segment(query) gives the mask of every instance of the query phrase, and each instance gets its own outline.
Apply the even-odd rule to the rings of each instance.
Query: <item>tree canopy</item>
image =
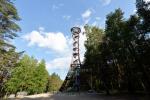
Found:
[[[142,91],[149,92],[150,88],[148,84],[150,84],[150,65],[149,61],[150,57],[150,40],[149,36],[150,30],[150,8],[149,10],[150,3],[148,2],[141,2],[141,0],[137,0],[136,5],[137,9],[137,13],[133,15],[132,15],[127,19],[124,18],[124,13],[120,8],[115,10],[114,12],[109,13],[106,17],[106,22],[105,29],[101,29],[97,27],[93,26],[85,26],[87,40],[85,43],[86,51],[85,55],[85,59],[82,67],[81,67],[81,75],[88,76],[85,80],[89,80],[91,76],[92,78],[91,82],[92,84],[91,89],[95,89],[96,91],[105,90],[108,95],[110,92],[115,90],[120,91],[128,91],[132,93],[134,93],[137,91]],[[89,73],[82,72],[85,69],[89,69]]]

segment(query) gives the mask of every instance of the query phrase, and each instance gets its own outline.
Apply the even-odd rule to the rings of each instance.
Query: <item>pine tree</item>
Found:
[[[16,24],[16,21],[19,21],[20,19],[19,17],[16,9],[12,2],[9,0],[0,0],[0,77],[1,75],[0,80],[0,98],[4,93],[5,95],[4,89],[4,85],[7,80],[8,80],[8,75],[10,78],[11,72],[11,68],[16,66],[14,65],[16,64],[19,57],[19,54],[15,52],[15,48],[11,43],[10,45],[9,40],[13,39],[17,36],[16,32],[20,31],[20,27]]]

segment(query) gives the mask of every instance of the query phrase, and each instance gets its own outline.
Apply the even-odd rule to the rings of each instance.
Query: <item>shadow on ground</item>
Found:
[[[27,97],[20,99],[8,99],[11,100],[150,100],[150,97],[148,96],[141,96],[135,95],[137,96],[129,95],[115,96],[109,96],[97,94],[55,94],[53,95],[48,96],[50,97],[46,97],[32,98]]]

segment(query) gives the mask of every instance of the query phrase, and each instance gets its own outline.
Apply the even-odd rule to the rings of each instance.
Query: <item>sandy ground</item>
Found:
[[[13,98],[9,98],[9,100],[150,100],[149,96],[134,96],[130,95],[129,97],[129,95],[117,96],[109,96],[98,94],[94,94],[82,93],[78,94],[80,93],[64,93],[52,94],[49,93],[45,94],[40,94],[27,96],[23,97]]]

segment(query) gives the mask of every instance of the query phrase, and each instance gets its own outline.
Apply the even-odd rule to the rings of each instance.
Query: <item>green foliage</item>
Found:
[[[98,67],[100,64],[100,58],[99,54],[100,55],[99,49],[100,43],[104,40],[102,40],[104,36],[104,32],[103,29],[98,29],[100,28],[93,26],[95,27],[90,26],[86,25],[88,26],[85,26],[85,31],[87,32],[85,32],[87,39],[85,42],[86,51],[85,54],[84,64],[81,68],[81,84],[84,84],[85,86],[85,82],[89,84],[88,85],[93,89],[94,88],[97,90],[99,90],[100,79],[99,78],[100,68]],[[88,73],[83,71],[83,72],[82,74],[82,70],[88,70]],[[92,74],[92,79],[94,80],[91,80],[91,76]],[[86,79],[88,80],[85,80]]]
[[[96,61],[97,57],[95,59],[91,59],[89,59],[93,57],[94,58],[93,56],[99,55],[98,54],[99,52],[98,51],[99,45],[102,41],[102,39],[104,35],[104,31],[103,30],[98,28],[98,27],[85,26],[86,35],[87,39],[85,42],[86,51],[85,56],[85,62],[86,62],[89,64],[87,65],[97,63],[95,61],[99,62],[97,60]],[[87,60],[89,61],[86,61]]]
[[[0,23],[1,27],[0,28],[0,35],[3,35],[5,39],[6,38],[11,38],[11,39],[17,36],[18,35],[14,32],[16,32],[20,31],[20,29],[18,25],[17,26],[16,21],[20,20],[20,19],[18,15],[17,11],[13,4],[13,3],[8,0],[0,0],[0,21],[1,19]]]
[[[24,56],[19,62],[16,68],[14,70],[13,68],[12,76],[8,82],[6,84],[6,91],[10,93],[17,93],[19,91],[25,91],[29,93],[27,94],[42,93],[46,91],[46,86],[48,82],[48,73],[45,68],[45,63],[43,59],[40,63],[36,62],[38,61],[32,57],[30,57],[26,55],[24,55]]]
[[[48,91],[50,92],[54,91],[58,91],[62,84],[62,80],[60,78],[57,74],[53,73],[53,74],[49,76],[48,85]]]
[[[109,94],[111,89],[112,90],[125,91],[127,90],[132,93],[137,91],[141,91],[150,92],[150,69],[149,71],[150,65],[150,61],[149,63],[150,55],[150,40],[149,36],[150,30],[150,8],[149,10],[150,3],[141,2],[141,0],[137,0],[137,14],[133,15],[130,16],[129,19],[125,19],[124,14],[121,9],[117,9],[106,16],[105,35],[103,31],[103,30],[100,29],[94,26],[85,26],[87,40],[85,43],[86,50],[84,63],[81,69],[89,69],[91,73],[87,73],[81,72],[81,75],[85,75],[83,76],[86,77],[86,81],[90,80],[92,76],[93,80],[89,82],[93,84],[92,85],[91,89],[96,89],[94,90],[99,91],[99,89],[106,90],[107,94]]]
[[[36,92],[38,93],[41,93],[46,92],[47,88],[46,90],[46,87],[48,83],[48,79],[49,75],[47,71],[45,69],[45,62],[43,59],[39,64],[35,71],[34,76],[35,74],[34,78],[35,76],[35,80],[37,85],[36,90],[37,88]]]
[[[19,21],[20,19],[18,15],[17,11],[12,2],[9,1],[11,0],[0,0],[0,46],[4,48],[5,47],[13,47],[12,45],[5,41],[8,41],[8,39],[13,39],[17,36],[16,32],[20,31],[20,27],[16,24],[16,21]]]
[[[5,94],[4,87],[5,84],[9,78],[11,74],[11,70],[16,66],[17,62],[19,59],[19,57],[21,53],[17,53],[15,52],[15,48],[12,44],[11,45],[9,40],[13,39],[17,36],[16,32],[20,31],[20,27],[16,24],[16,21],[19,21],[20,19],[19,17],[16,9],[12,2],[9,0],[0,0],[0,97],[4,95]]]

